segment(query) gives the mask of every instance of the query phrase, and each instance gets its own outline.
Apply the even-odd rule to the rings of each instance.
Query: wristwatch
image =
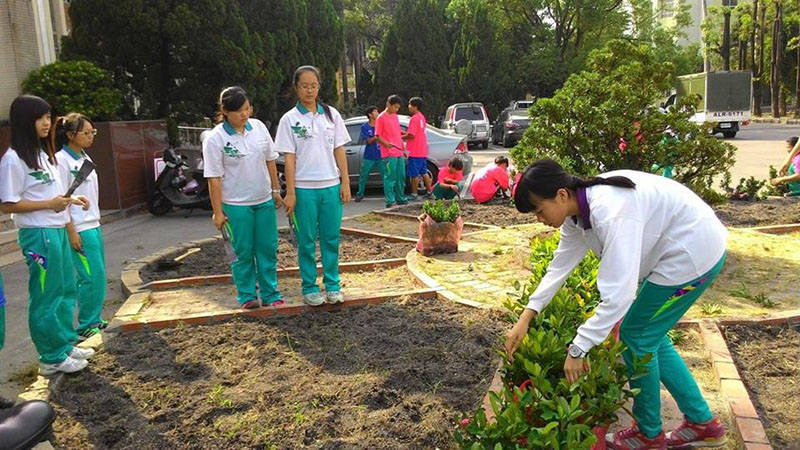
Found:
[[[585,357],[587,353],[587,352],[584,351],[579,347],[573,343],[571,343],[568,348],[568,353],[572,358],[581,359]]]

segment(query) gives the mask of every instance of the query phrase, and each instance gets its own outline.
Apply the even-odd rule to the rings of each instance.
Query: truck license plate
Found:
[[[722,129],[731,128],[731,123],[720,123],[719,127]]]

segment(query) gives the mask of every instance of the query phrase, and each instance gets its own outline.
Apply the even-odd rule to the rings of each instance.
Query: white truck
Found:
[[[690,120],[699,123],[714,123],[713,133],[722,133],[725,138],[733,138],[739,130],[741,124],[746,124],[751,119],[752,89],[752,75],[750,71],[726,71],[722,72],[705,72],[682,76],[678,77],[675,91],[662,106],[668,108],[675,104],[676,98],[691,94],[699,94],[700,99],[697,105],[696,113]]]

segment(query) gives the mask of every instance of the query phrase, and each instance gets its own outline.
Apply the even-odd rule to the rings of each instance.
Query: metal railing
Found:
[[[183,126],[178,126],[178,136],[180,144],[180,148],[192,150],[201,150],[201,133],[209,129],[210,128]]]

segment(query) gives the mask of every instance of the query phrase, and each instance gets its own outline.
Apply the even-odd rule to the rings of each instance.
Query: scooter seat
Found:
[[[52,407],[44,401],[36,400],[22,403],[12,407],[0,410],[0,450],[15,450],[30,449],[40,442],[48,439],[52,431],[51,426],[55,419],[56,415]]]

